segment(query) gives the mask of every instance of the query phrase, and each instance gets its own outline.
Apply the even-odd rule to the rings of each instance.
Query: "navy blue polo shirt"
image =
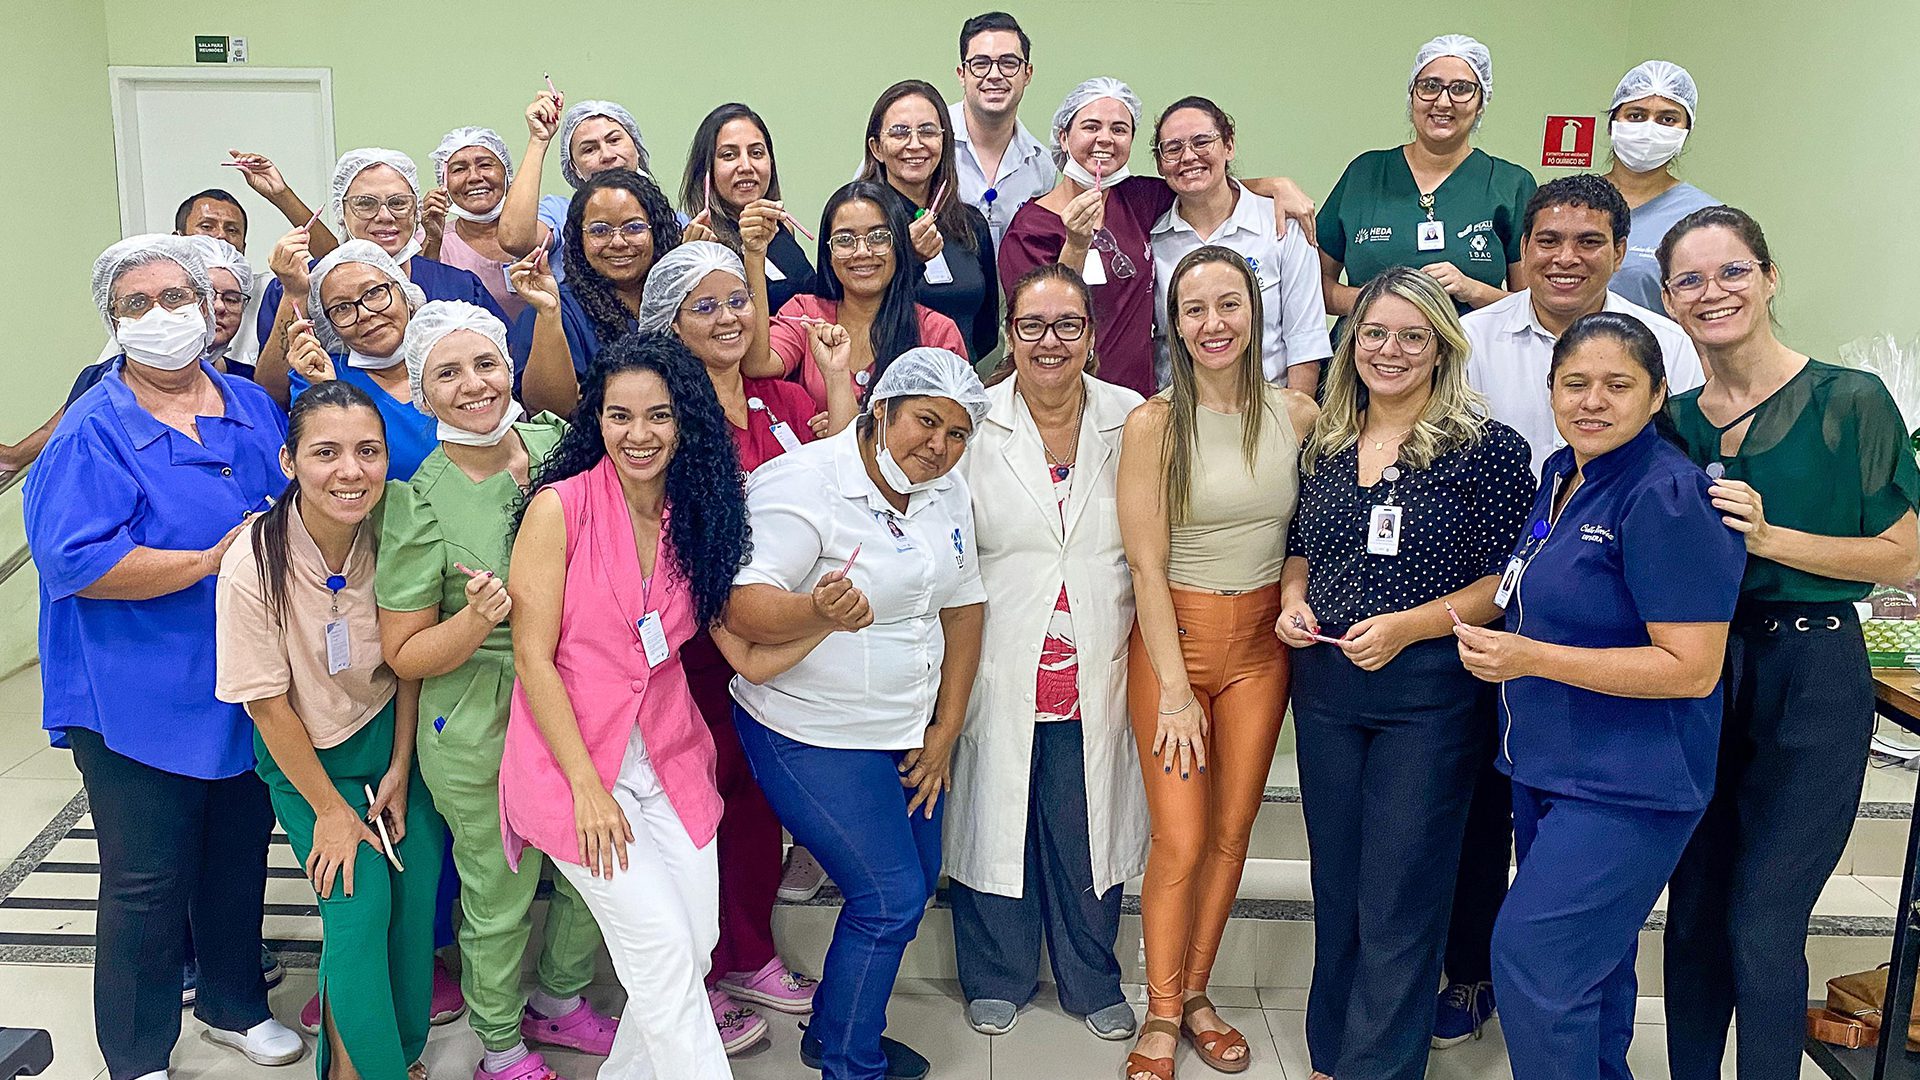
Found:
[[[1526,563],[1506,608],[1506,630],[1539,641],[1581,648],[1625,648],[1651,645],[1647,623],[1728,622],[1733,615],[1746,562],[1744,543],[1710,504],[1708,476],[1649,424],[1628,443],[1592,460],[1557,520],[1550,518],[1553,497],[1576,473],[1572,447],[1562,447],[1544,465],[1542,485],[1515,553]],[[1603,694],[1536,677],[1505,681],[1500,690],[1502,737],[1496,764],[1517,782],[1539,790],[1628,806],[1680,811],[1702,810],[1712,795],[1721,721],[1721,687],[1698,699],[1634,699]]]
[[[142,407],[121,378],[122,360],[116,359],[100,381],[69,407],[24,483],[26,532],[39,576],[39,642],[44,699],[43,725],[61,747],[70,728],[93,730],[116,753],[164,771],[204,779],[230,778],[254,767],[253,727],[244,710],[215,698],[215,575],[211,573],[183,590],[141,601],[98,599],[80,595],[138,546],[187,552],[210,548],[250,513],[265,510],[287,485],[277,459],[286,434],[286,416],[260,386],[201,364],[223,397],[222,415],[198,417],[199,442],[160,422]]]

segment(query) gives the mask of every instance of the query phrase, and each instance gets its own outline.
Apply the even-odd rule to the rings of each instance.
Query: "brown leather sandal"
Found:
[[[1181,1033],[1205,1064],[1217,1071],[1231,1074],[1247,1071],[1251,1062],[1250,1048],[1243,1034],[1229,1025],[1222,1031],[1198,1031],[1186,1022],[1192,1013],[1200,1009],[1213,1007],[1211,1002],[1203,993],[1188,1000],[1182,1006]],[[1242,1048],[1243,1053],[1237,1060],[1222,1056],[1235,1047]]]
[[[1172,1056],[1156,1058],[1149,1058],[1136,1052],[1128,1055],[1122,1073],[1122,1080],[1131,1080],[1136,1074],[1145,1073],[1159,1080],[1174,1080],[1174,1060]],[[1168,1019],[1150,1017],[1141,1026],[1139,1033],[1141,1037],[1151,1034],[1165,1034],[1175,1037],[1176,1043],[1181,1033],[1180,1025]]]

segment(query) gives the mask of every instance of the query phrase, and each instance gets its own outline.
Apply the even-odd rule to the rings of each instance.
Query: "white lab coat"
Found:
[[[1116,484],[1122,429],[1128,413],[1143,400],[1131,390],[1083,375],[1088,394],[1064,532],[1037,426],[1015,394],[1012,377],[989,389],[990,408],[961,461],[973,500],[980,571],[987,594],[981,657],[963,733],[956,744],[944,835],[946,873],[982,893],[1022,896],[1038,661],[1063,575],[1069,597],[1078,662],[1092,879],[1101,893],[1143,871],[1149,834],[1144,789],[1127,706],[1127,648],[1136,610],[1117,517]]]

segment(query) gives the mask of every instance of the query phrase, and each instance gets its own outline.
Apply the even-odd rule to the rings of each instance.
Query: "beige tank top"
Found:
[[[1171,526],[1168,577],[1171,582],[1210,590],[1240,592],[1262,588],[1280,580],[1286,552],[1288,530],[1297,506],[1299,444],[1281,388],[1263,384],[1266,411],[1259,435],[1254,466],[1249,470],[1242,448],[1242,416],[1197,408],[1192,479],[1187,520]]]

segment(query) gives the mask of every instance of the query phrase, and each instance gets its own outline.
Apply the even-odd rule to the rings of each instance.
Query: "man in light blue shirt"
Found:
[[[1032,78],[1029,38],[1010,14],[990,11],[965,21],[960,34],[960,63],[955,70],[963,88],[963,99],[949,107],[949,121],[954,133],[959,191],[962,200],[980,210],[988,221],[996,250],[1018,207],[1053,188],[1058,176],[1048,151],[1017,118],[1017,109]]]

